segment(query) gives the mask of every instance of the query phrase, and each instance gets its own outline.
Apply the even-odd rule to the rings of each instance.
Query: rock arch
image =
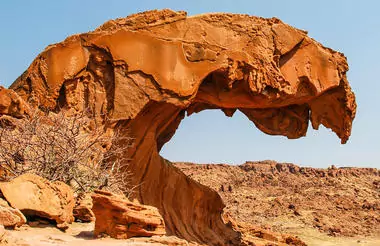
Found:
[[[216,192],[194,181],[160,157],[159,150],[173,135],[184,115],[210,108],[219,108],[229,117],[237,110],[243,112],[259,129],[268,134],[298,138],[305,135],[309,119],[316,130],[320,124],[333,130],[344,144],[348,139],[356,109],[355,98],[346,79],[347,63],[343,54],[324,47],[307,36],[306,32],[289,26],[275,18],[268,19],[236,14],[211,14],[187,17],[185,12],[163,10],[146,12],[107,22],[92,32],[72,36],[60,43],[49,46],[36,58],[28,69],[11,86],[23,99],[32,103],[38,101],[41,108],[56,110],[63,107],[79,111],[89,107],[94,115],[106,114],[115,122],[111,127],[125,129],[135,138],[135,145],[127,153],[132,159],[129,167],[133,174],[133,183],[141,184],[137,197],[144,203],[158,207],[163,215],[169,232],[192,241],[217,245],[237,244],[240,234],[222,221],[223,202]]]

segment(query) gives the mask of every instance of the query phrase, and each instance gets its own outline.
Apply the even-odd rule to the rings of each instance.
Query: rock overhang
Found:
[[[324,47],[307,36],[306,32],[292,27],[275,18],[267,19],[235,14],[210,14],[186,18],[186,12],[155,11],[107,22],[91,33],[75,35],[58,44],[50,46],[34,61],[29,70],[39,70],[38,74],[25,73],[11,87],[24,97],[29,97],[25,84],[32,84],[34,94],[40,98],[41,103],[52,108],[56,106],[57,99],[64,83],[81,76],[80,73],[89,67],[90,58],[100,66],[107,67],[107,63],[114,68],[119,67],[120,73],[128,74],[139,73],[151,78],[150,87],[161,92],[161,96],[151,95],[152,88],[136,88],[148,97],[145,101],[165,101],[183,108],[200,108],[201,103],[203,107],[220,108],[224,110],[239,109],[265,133],[283,135],[293,138],[304,136],[307,126],[297,133],[287,134],[278,124],[287,120],[291,121],[298,120],[297,125],[307,124],[310,119],[315,130],[321,124],[333,130],[345,143],[350,135],[351,125],[356,109],[355,99],[346,78],[348,66],[344,55]],[[114,75],[113,107],[108,113],[113,112],[115,119],[132,119],[137,113],[123,113],[125,100],[115,100],[123,97],[125,81]],[[97,70],[92,74],[101,77],[104,71]],[[266,124],[262,118],[269,118],[273,119]],[[91,49],[99,51],[96,55]],[[266,112],[264,116],[260,116],[261,112]],[[265,124],[271,125],[267,130]]]

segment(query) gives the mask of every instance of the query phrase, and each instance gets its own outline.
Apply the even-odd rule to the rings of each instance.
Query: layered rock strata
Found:
[[[162,236],[166,234],[164,221],[157,208],[150,206],[142,205],[136,202],[131,202],[126,198],[104,191],[97,191],[92,195],[93,203],[92,210],[96,217],[94,235],[99,236],[106,234],[114,238],[121,239],[127,239],[133,237],[143,237]]]

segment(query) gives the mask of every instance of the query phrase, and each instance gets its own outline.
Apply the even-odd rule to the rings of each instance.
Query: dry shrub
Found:
[[[27,172],[34,173],[51,181],[61,181],[72,186],[78,192],[87,192],[96,189],[106,189],[114,192],[123,193],[129,197],[133,189],[128,185],[129,173],[125,170],[128,160],[125,155],[132,142],[131,138],[121,134],[117,131],[106,132],[103,127],[96,125],[95,121],[87,117],[84,113],[71,115],[62,110],[58,113],[46,113],[36,110],[29,116],[14,121],[13,125],[0,127],[0,163],[2,171],[1,180],[7,181]],[[121,145],[111,144],[116,141],[124,143]]]

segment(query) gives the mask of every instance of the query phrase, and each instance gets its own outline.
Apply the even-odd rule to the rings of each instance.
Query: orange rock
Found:
[[[135,195],[142,203],[156,206],[164,218],[168,233],[191,241],[216,245],[238,244],[241,234],[223,222],[221,214],[225,205],[216,192],[190,179],[160,156],[159,152],[163,145],[171,139],[182,119],[187,115],[207,109],[221,109],[228,116],[232,116],[236,110],[240,110],[263,132],[273,135],[283,135],[293,139],[305,136],[310,121],[316,130],[320,124],[333,130],[344,143],[348,140],[356,110],[355,96],[351,90],[346,77],[348,66],[344,55],[323,46],[308,36],[306,32],[292,27],[275,18],[268,19],[238,14],[209,14],[187,17],[185,12],[164,10],[146,12],[107,22],[93,32],[71,36],[64,41],[47,47],[32,63],[28,69],[11,86],[25,101],[38,101],[43,108],[58,110],[62,108],[77,111],[87,110],[100,117],[105,115],[115,123],[106,127],[116,127],[135,139],[136,145],[125,154],[134,158],[128,164],[128,171],[132,173],[130,183],[139,187]]]
[[[25,216],[37,216],[48,219],[55,220],[59,229],[67,229],[69,224],[73,222],[74,218],[72,213],[74,205],[73,192],[69,186],[59,181],[52,183],[43,178],[33,174],[24,174],[9,182],[0,184],[0,189],[5,198],[11,206],[20,210]]]
[[[259,228],[248,223],[244,223],[240,222],[241,223],[235,224],[238,230],[242,232],[243,236],[243,241],[247,245],[277,245],[281,246],[284,245],[303,246],[307,246],[302,240],[297,237],[286,234],[278,233],[260,228]]]
[[[5,89],[4,87],[0,86],[0,116],[3,115],[9,115],[18,118],[22,117],[23,115],[27,113],[28,109],[27,105],[18,94],[14,91],[9,89]]]
[[[99,237],[103,234],[107,234],[114,238],[121,239],[125,239],[133,237],[148,237],[158,235],[166,235],[164,221],[157,208],[151,206],[147,206],[131,202],[126,198],[121,197],[108,192],[100,191],[96,191],[92,196],[93,202],[93,211],[96,217],[94,235]]]
[[[6,227],[18,227],[26,223],[26,219],[24,215],[21,213],[19,209],[14,208],[10,207],[6,201],[1,198],[0,199],[0,225],[2,225]]]
[[[80,221],[83,222],[91,222],[95,220],[95,216],[93,212],[92,211],[92,202],[90,194],[84,194],[84,196],[82,197],[77,198],[76,204],[73,210],[73,214],[75,219]]]

